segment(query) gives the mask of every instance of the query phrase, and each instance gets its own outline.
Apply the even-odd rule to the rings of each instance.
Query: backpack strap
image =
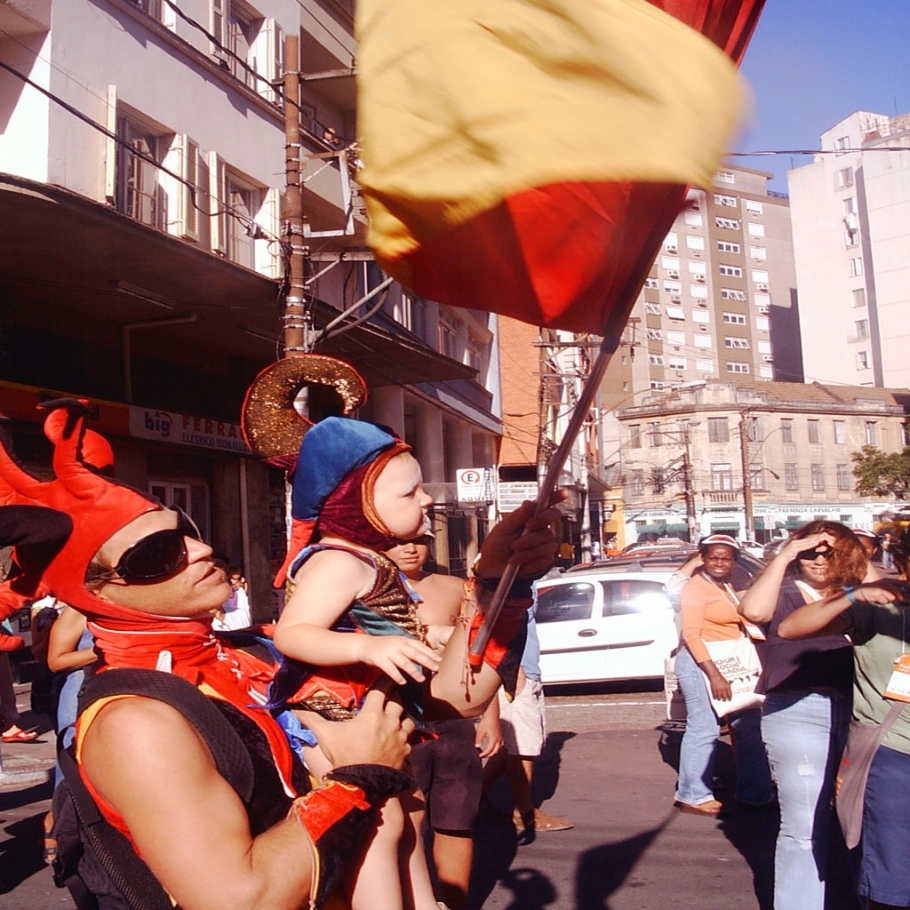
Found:
[[[109,670],[88,678],[79,694],[79,713],[100,700],[121,695],[134,695],[163,701],[177,709],[200,734],[208,745],[218,770],[246,804],[252,796],[255,780],[253,762],[240,736],[214,703],[187,680],[156,670],[125,668]],[[79,840],[84,839],[93,857],[125,905],[132,910],[174,910],[173,901],[125,836],[106,820],[84,782],[75,758],[75,745],[62,749],[62,733],[58,740],[58,759],[79,825]],[[55,883],[70,890],[80,910],[94,910],[105,905],[104,896],[92,893],[81,878],[79,862],[83,852],[78,843],[58,843],[58,862],[55,866]]]
[[[212,700],[183,678],[166,672],[139,668],[118,668],[105,671],[88,678],[79,694],[79,714],[99,700],[120,695],[134,695],[163,701],[179,711],[204,739],[210,750],[219,773],[229,782],[245,804],[250,800],[254,786],[254,770],[252,760],[241,738]]]
[[[174,903],[146,864],[139,857],[126,837],[104,818],[83,781],[73,754],[74,746],[58,751],[58,759],[77,817],[81,834],[90,847],[93,855],[130,910],[174,910]],[[78,861],[82,851],[71,852],[68,846],[58,842],[58,857],[71,856],[76,862],[55,867],[54,879],[58,887],[67,886],[80,909],[100,906],[97,896],[90,892],[78,872]]]

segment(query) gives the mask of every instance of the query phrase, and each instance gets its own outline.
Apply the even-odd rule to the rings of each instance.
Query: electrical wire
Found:
[[[249,217],[222,200],[218,200],[224,206],[221,210],[210,212],[200,206],[196,199],[197,193],[206,194],[203,188],[187,180],[158,161],[150,154],[146,153],[79,110],[64,100],[27,77],[0,59],[0,67],[45,96],[68,112],[118,145],[126,149],[134,156],[152,165],[188,189],[191,206],[207,217],[217,217],[225,213],[234,218],[248,230],[253,226],[257,227],[266,240],[272,243],[283,243],[282,238],[270,233],[254,222]]]
[[[725,157],[757,157],[783,155],[831,155],[840,156],[850,153],[885,152],[901,152],[910,151],[910,147],[904,146],[873,146],[869,147],[854,147],[839,149],[810,149],[788,150],[764,150],[741,152],[726,152]],[[886,141],[888,137],[880,137]]]

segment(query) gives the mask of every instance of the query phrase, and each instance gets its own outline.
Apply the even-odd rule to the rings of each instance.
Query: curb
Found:
[[[0,757],[2,757],[2,771],[11,773],[44,774],[44,782],[53,781],[53,772],[56,762],[56,735],[51,717],[30,711],[31,684],[27,683],[14,684],[17,706],[21,716],[19,724],[23,729],[29,730],[33,729],[39,732],[39,738],[25,743],[0,743]],[[0,793],[42,784],[41,778],[20,783],[14,782],[0,785]]]

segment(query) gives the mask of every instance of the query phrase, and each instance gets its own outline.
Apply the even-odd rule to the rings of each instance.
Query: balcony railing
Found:
[[[710,504],[715,505],[742,504],[742,491],[716,491],[706,490],[703,494]]]

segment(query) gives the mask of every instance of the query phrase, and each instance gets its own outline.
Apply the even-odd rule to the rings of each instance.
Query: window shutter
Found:
[[[187,239],[199,240],[199,207],[200,202],[199,173],[199,148],[197,143],[187,135],[179,135],[179,174],[182,181],[178,188],[178,235]]]
[[[256,80],[255,88],[260,95],[275,104],[281,104],[281,89],[272,85],[284,76],[284,52],[285,34],[279,23],[273,19],[267,19],[260,29],[254,43],[254,56],[257,74],[262,78]]]
[[[225,211],[226,203],[225,171],[224,160],[214,151],[208,153],[209,177],[209,205],[211,228],[211,247],[214,252],[227,256],[227,249],[226,216]]]
[[[226,23],[230,14],[229,5],[230,0],[211,0],[211,32],[217,43],[212,45],[212,53],[220,60],[227,61],[226,55],[221,48],[226,47]]]
[[[259,225],[267,234],[267,238],[255,241],[257,271],[274,278],[280,277],[280,267],[281,261],[278,244],[273,239],[279,237],[280,225],[279,213],[280,203],[280,191],[273,187],[265,192],[263,202],[256,220]]]
[[[116,189],[118,145],[114,139],[109,137],[106,139],[104,173],[105,197],[107,202],[112,205],[116,205]],[[115,85],[108,85],[107,97],[106,126],[109,133],[116,135],[117,129],[117,89]]]

